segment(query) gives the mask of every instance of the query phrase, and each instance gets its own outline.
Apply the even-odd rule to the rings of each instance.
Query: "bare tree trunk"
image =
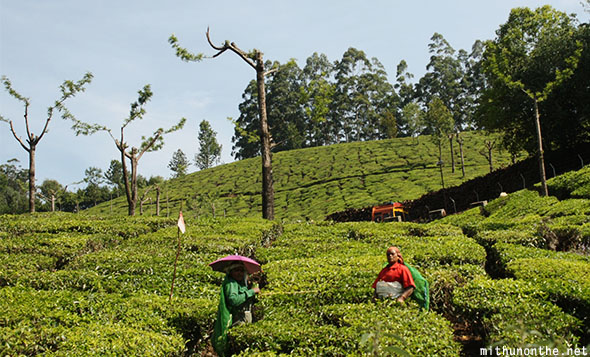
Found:
[[[256,70],[257,72],[257,79],[260,119],[262,155],[262,183],[263,187],[262,202],[263,218],[273,220],[274,218],[274,195],[272,169],[272,156],[270,148],[270,135],[267,120],[264,73],[264,63],[261,52],[257,52],[256,60],[257,64]]]
[[[538,160],[539,170],[542,188],[542,193],[544,196],[548,196],[548,189],[546,180],[546,176],[544,164],[544,152],[543,150],[542,139],[540,121],[540,116],[538,106],[538,100],[535,98],[534,102],[535,106],[535,122],[537,134],[538,146]]]
[[[438,143],[439,149],[439,160],[438,165],[440,168],[441,182],[443,190],[445,188],[444,179],[443,169],[442,152],[442,144],[439,140],[439,145]]]
[[[36,146],[30,143],[29,154],[29,212],[34,214],[35,210],[35,193],[36,189],[35,184],[35,160]]]
[[[461,161],[462,174],[462,178],[465,178],[465,167],[464,160],[463,143],[463,139],[458,132],[457,135],[456,139],[459,144]]]
[[[454,134],[450,134],[449,137],[450,148],[451,158],[451,163],[452,173],[455,173],[455,163],[453,145],[453,138]]]
[[[490,173],[493,172],[494,168],[493,167],[493,147],[495,146],[489,145],[488,148],[488,160]]]
[[[135,216],[135,210],[137,202],[138,195],[137,188],[137,168],[138,164],[136,156],[135,148],[132,149],[131,160],[131,197],[129,209],[129,216]]]
[[[258,99],[261,135],[262,176],[262,212],[264,219],[274,220],[274,193],[272,171],[271,139],[268,127],[266,107],[265,88],[264,77],[275,70],[265,71],[262,51],[254,50],[254,57],[238,48],[234,42],[227,41],[221,46],[215,46],[211,41],[209,34],[209,29],[207,29],[206,37],[211,47],[220,51],[212,57],[217,57],[228,49],[240,56],[243,60],[256,70],[257,76]]]
[[[51,212],[55,212],[55,195],[53,192],[51,195]]]
[[[159,216],[160,214],[160,188],[158,185],[156,188],[156,216]]]

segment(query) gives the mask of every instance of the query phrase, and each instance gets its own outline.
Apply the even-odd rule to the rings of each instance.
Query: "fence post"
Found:
[[[554,166],[550,163],[549,164],[549,165],[552,169],[553,173],[553,177],[556,177],[556,171]]]
[[[449,199],[452,201],[454,209],[454,213],[457,213],[456,205],[455,200],[451,197],[449,195]]]

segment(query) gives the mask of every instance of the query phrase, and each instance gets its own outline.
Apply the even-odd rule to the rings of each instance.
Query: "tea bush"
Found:
[[[548,180],[547,182],[548,188],[551,194],[563,199],[571,197],[574,198],[581,198],[590,199],[590,166],[587,165],[578,171],[571,171]]]
[[[523,258],[511,261],[507,266],[507,271],[516,278],[534,282],[539,288],[548,293],[550,299],[565,310],[578,317],[584,322],[585,328],[584,334],[586,338],[590,337],[590,270],[588,267],[588,263],[581,260],[569,260],[550,258]]]
[[[314,314],[298,313],[292,309],[285,314],[269,315],[254,325],[234,328],[230,332],[233,349],[246,354],[264,351],[276,353],[287,353],[300,356],[318,355],[360,355],[368,352],[382,354],[389,348],[396,347],[412,355],[428,355],[455,356],[459,354],[460,346],[453,339],[452,329],[448,321],[433,312],[423,312],[415,306],[401,307],[393,303],[377,302],[378,303],[334,304],[322,307]]]
[[[203,338],[214,317],[216,306],[208,300],[198,299],[177,299],[172,306],[164,297],[153,295],[131,295],[74,292],[66,290],[50,291],[6,287],[0,290],[0,309],[5,312],[0,319],[0,346],[3,354],[27,354],[48,353],[60,355],[138,355],[181,354],[185,347],[182,334],[191,334],[196,338]],[[179,323],[183,319],[198,322],[188,330]]]
[[[525,344],[537,344],[546,340],[551,340],[559,336],[567,344],[576,345],[579,340],[580,321],[574,317],[564,312],[557,306],[548,301],[547,294],[540,289],[537,285],[530,281],[508,279],[494,280],[485,277],[475,279],[455,290],[454,304],[463,317],[474,322],[482,322],[480,327],[487,336],[487,344],[501,342],[505,345],[518,346]],[[522,331],[538,331],[538,334],[523,334]]]

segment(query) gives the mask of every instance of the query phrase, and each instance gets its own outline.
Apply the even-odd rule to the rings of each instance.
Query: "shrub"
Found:
[[[547,294],[532,282],[509,279],[493,280],[486,278],[476,278],[465,285],[455,290],[455,295],[453,301],[460,314],[468,321],[481,323],[480,329],[486,336],[488,344],[500,342],[505,345],[514,346],[522,346],[522,344],[537,344],[546,340],[551,340],[559,336],[563,339],[563,344],[577,345],[580,321],[572,316],[565,313],[558,307],[547,301]],[[531,334],[523,335],[516,331],[538,331],[538,334]]]
[[[0,324],[0,347],[8,349],[1,354],[25,354],[48,353],[62,355],[180,355],[185,348],[185,341],[181,334],[192,334],[196,338],[202,338],[212,323],[216,306],[207,300],[191,299],[176,299],[172,305],[168,304],[167,298],[154,295],[129,295],[75,292],[66,290],[58,291],[37,291],[30,289],[5,287],[0,290],[0,309],[4,312]],[[182,320],[197,322],[191,329],[181,325]]]
[[[547,181],[548,188],[550,193],[562,199],[571,197],[578,198],[583,198],[590,199],[590,166],[586,166],[579,171],[571,171],[551,179]]]
[[[590,337],[590,263],[582,260],[567,260],[552,258],[524,258],[511,261],[507,266],[507,271],[518,279],[534,281],[537,286],[549,294],[549,298],[558,305],[584,321],[585,329],[585,335]]]
[[[475,237],[477,242],[486,248],[490,248],[497,243],[508,243],[525,246],[537,247],[541,248],[545,246],[545,239],[537,235],[532,230],[520,230],[510,229],[508,230],[502,230],[490,231],[488,230],[479,232]]]
[[[338,304],[322,307],[315,313],[302,313],[293,308],[284,312],[268,316],[263,320],[252,325],[239,327],[230,330],[232,350],[248,354],[263,351],[275,353],[285,353],[302,356],[315,355],[360,355],[367,352],[379,353],[383,354],[388,348],[397,347],[412,355],[444,355],[454,356],[459,354],[460,346],[453,340],[452,329],[447,320],[432,312],[422,312],[415,306],[402,307],[386,302],[356,304]],[[390,318],[393,313],[397,318]]]

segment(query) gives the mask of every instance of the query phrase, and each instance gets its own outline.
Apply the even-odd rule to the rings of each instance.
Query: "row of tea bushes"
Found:
[[[184,355],[203,349],[212,328],[217,308],[219,286],[224,274],[211,271],[208,263],[227,254],[254,251],[256,246],[273,235],[277,225],[260,219],[187,221],[187,233],[181,236],[181,247],[172,302],[168,302],[178,241],[176,219],[138,217],[134,218],[100,218],[71,214],[57,213],[14,216],[0,216],[0,222],[13,222],[0,226],[0,337],[0,355]]]
[[[493,248],[498,259],[498,264],[504,275],[529,282],[534,283],[536,287],[548,294],[548,299],[583,321],[584,327],[582,334],[586,340],[590,340],[590,256],[567,252],[555,252],[544,249],[533,248],[503,243],[498,243]]]
[[[26,233],[48,233],[75,232],[91,234],[112,234],[127,238],[154,231],[176,224],[176,220],[171,218],[147,216],[131,217],[114,217],[106,218],[95,216],[80,215],[61,212],[55,212],[51,213],[37,213],[32,215],[25,214],[16,216],[12,215],[0,215],[0,231],[18,235]]]
[[[472,280],[462,287],[455,289],[453,301],[461,316],[469,321],[480,323],[481,332],[486,338],[487,344],[496,344],[513,347],[519,347],[537,345],[543,341],[550,341],[559,345],[569,347],[578,345],[581,324],[578,319],[566,313],[559,307],[550,302],[548,296],[535,283],[517,279],[507,279],[493,280],[486,277],[481,277]]]
[[[0,354],[5,355],[33,355],[37,354],[62,355],[181,355],[185,348],[185,336],[198,340],[204,337],[215,316],[216,305],[206,299],[175,299],[174,304],[169,304],[166,297],[155,295],[137,295],[89,293],[67,290],[36,290],[20,287],[5,287],[0,290],[0,308],[3,312],[0,318]]]
[[[472,239],[464,236],[460,228],[438,224],[422,225],[410,223],[376,224],[371,222],[351,223],[286,224],[281,235],[269,246],[257,249],[257,256],[266,263],[263,267],[268,283],[262,291],[255,316],[261,320],[252,325],[231,329],[230,336],[232,352],[248,355],[275,355],[286,353],[297,355],[358,355],[364,353],[377,353],[406,352],[412,355],[458,355],[461,347],[454,339],[451,323],[443,317],[443,310],[451,311],[453,289],[475,276],[484,275],[485,250]],[[377,274],[386,262],[385,251],[391,245],[400,245],[405,261],[419,268],[431,282],[432,310],[424,313],[413,300],[407,301],[405,306],[372,302],[373,290],[371,286]]]
[[[378,302],[376,303],[358,303],[330,304],[311,311],[294,307],[281,310],[275,310],[265,315],[265,319],[251,326],[242,326],[230,330],[231,348],[241,356],[255,355],[264,351],[270,355],[285,353],[296,356],[325,355],[361,355],[369,353],[375,355],[391,355],[395,353],[402,353],[406,355],[458,356],[460,352],[460,345],[453,340],[453,331],[449,322],[435,312],[424,312],[414,305],[401,307],[391,302]]]

